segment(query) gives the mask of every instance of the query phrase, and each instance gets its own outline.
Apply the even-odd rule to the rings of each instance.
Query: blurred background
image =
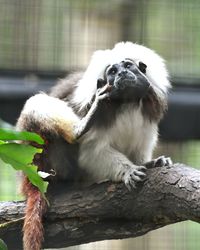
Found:
[[[200,31],[200,0],[194,0],[66,0],[0,0],[0,127],[14,125],[26,99],[40,90],[48,91],[56,81],[71,72],[86,67],[93,50],[111,48],[116,42],[129,40],[149,47],[157,52],[165,58],[170,74],[173,88],[170,92],[169,101],[169,109],[160,126],[160,141],[154,156],[162,154],[171,156],[174,162],[181,162],[200,169]],[[138,238],[119,241],[107,241],[70,248],[68,250],[112,249],[161,250],[200,250],[200,225],[190,222],[183,222],[178,224],[165,227]],[[18,193],[16,175],[12,168],[0,162],[0,200],[15,200],[22,199]]]

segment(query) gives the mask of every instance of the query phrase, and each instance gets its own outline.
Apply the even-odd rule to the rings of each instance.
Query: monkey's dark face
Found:
[[[149,81],[145,75],[147,66],[144,63],[140,62],[138,67],[133,61],[129,60],[131,59],[127,59],[123,61],[122,61],[118,64],[114,64],[109,66],[106,70],[105,72],[104,81],[98,81],[98,88],[106,83],[110,86],[109,98],[112,99],[122,99],[125,101],[131,101],[138,100],[145,96],[150,86],[150,82]]]

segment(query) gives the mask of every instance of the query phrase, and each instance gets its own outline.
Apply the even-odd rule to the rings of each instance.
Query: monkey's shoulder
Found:
[[[83,72],[79,71],[80,72],[75,72],[68,75],[66,78],[62,79],[59,80],[56,85],[51,88],[49,95],[63,100],[69,100],[73,94],[76,88],[77,88],[77,84],[81,79],[83,75]]]

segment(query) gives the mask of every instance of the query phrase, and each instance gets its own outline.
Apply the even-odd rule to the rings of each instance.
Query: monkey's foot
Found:
[[[144,166],[149,169],[151,168],[160,167],[167,166],[171,166],[173,163],[170,157],[161,156],[157,158],[152,160],[152,161],[145,163],[145,165]]]
[[[146,167],[142,166],[132,166],[124,172],[123,175],[122,179],[126,186],[129,190],[129,191],[134,188],[136,188],[137,181],[138,182],[140,182],[144,180],[146,176],[145,171],[146,171]]]

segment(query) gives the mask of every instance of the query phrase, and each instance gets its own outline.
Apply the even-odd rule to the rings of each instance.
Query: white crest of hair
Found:
[[[98,50],[93,53],[93,54],[90,62],[82,78],[77,84],[77,88],[74,94],[74,98],[73,99],[74,103],[79,104],[82,110],[88,103],[90,103],[93,96],[96,91],[97,87],[97,81],[99,78],[103,78],[105,68],[109,65],[110,54],[111,56],[110,50]]]
[[[164,59],[160,56],[154,51],[142,45],[135,44],[131,42],[121,42],[117,44],[116,44],[112,51],[113,55],[112,54],[113,62],[114,63],[119,62],[127,58],[131,59],[132,60],[138,65],[140,61],[147,65],[146,74],[145,74],[149,80],[153,85],[155,87],[154,90],[160,92],[159,96],[163,94],[167,94],[168,88],[170,87],[170,83],[168,79],[169,78],[167,70],[165,64]]]
[[[141,61],[147,65],[146,75],[150,82],[154,85],[154,89],[160,97],[164,97],[167,93],[167,89],[170,87],[170,83],[168,79],[168,73],[165,66],[164,60],[155,52],[147,47],[130,42],[121,42],[116,44],[112,50],[99,50],[95,52],[92,57],[88,67],[82,79],[78,82],[78,86],[74,94],[73,102],[80,105],[81,109],[85,107],[89,103],[90,103],[95,92],[97,87],[97,80],[103,77],[104,72],[107,66],[112,64],[119,63],[123,60],[127,58],[133,60],[137,64]]]

